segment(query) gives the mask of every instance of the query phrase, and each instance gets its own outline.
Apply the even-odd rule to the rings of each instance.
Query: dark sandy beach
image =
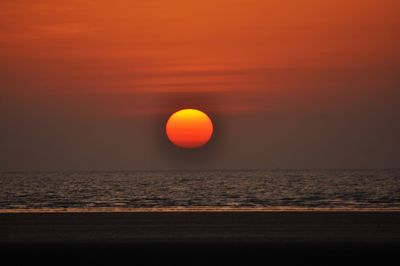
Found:
[[[229,254],[245,254],[253,256],[255,252],[260,255],[270,254],[294,253],[314,255],[323,254],[360,254],[363,258],[383,252],[394,256],[400,243],[400,212],[303,212],[156,212],[102,213],[0,213],[0,240],[3,254],[8,252],[14,253],[21,250],[28,252],[34,250],[35,254],[52,250],[52,254],[74,250],[86,254],[103,254],[113,252],[129,251],[129,254],[152,254],[177,255],[198,253]]]
[[[1,244],[12,243],[116,243],[167,242],[264,242],[268,243],[297,242],[400,242],[400,212],[139,212],[119,213],[106,212],[102,213],[0,213],[0,240]]]

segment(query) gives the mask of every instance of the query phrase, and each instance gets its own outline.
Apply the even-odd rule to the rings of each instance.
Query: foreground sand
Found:
[[[0,213],[0,244],[57,243],[146,243],[312,243],[400,243],[400,212],[301,212],[138,212],[70,213]]]

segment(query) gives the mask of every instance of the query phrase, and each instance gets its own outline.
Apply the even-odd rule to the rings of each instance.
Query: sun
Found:
[[[214,127],[212,122],[209,116],[203,112],[199,110],[195,109],[183,109],[172,114],[169,118],[166,125],[166,133],[170,141],[174,144],[179,147],[188,149],[197,148],[203,146],[208,143],[211,138],[213,134]]]

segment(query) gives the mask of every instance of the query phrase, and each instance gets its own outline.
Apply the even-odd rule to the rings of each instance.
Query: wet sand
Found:
[[[307,242],[400,242],[400,212],[129,212],[125,213],[0,213],[0,243],[4,244],[9,243],[122,243],[203,242],[239,242],[262,243]]]
[[[248,262],[248,258],[274,258],[294,260],[300,257],[328,256],[336,259],[350,255],[368,261],[384,257],[396,257],[400,246],[400,212],[301,212],[180,212],[74,213],[0,213],[0,255],[7,255],[15,258],[22,253],[31,256],[50,255],[70,259],[78,257],[103,260],[106,255],[110,259],[132,257],[150,260],[162,260],[167,257],[185,258],[194,257],[205,263],[210,256],[216,259],[242,260]]]

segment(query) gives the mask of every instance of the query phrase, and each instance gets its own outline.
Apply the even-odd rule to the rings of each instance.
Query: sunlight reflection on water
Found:
[[[400,170],[257,170],[241,171],[234,170],[230,171],[156,171],[82,172],[0,172],[0,210],[18,210],[41,209],[62,211],[75,210],[114,210],[121,211],[147,208],[180,209],[188,210],[205,209],[217,210],[222,209],[260,210],[299,209],[393,209],[400,208]]]

